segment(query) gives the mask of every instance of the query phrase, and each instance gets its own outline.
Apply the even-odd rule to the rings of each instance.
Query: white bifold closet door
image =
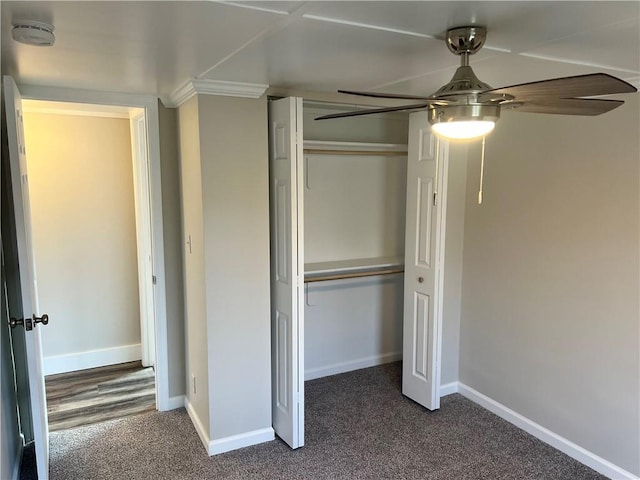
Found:
[[[291,447],[295,449],[304,445],[304,305],[303,301],[304,283],[303,232],[302,153],[302,98],[285,98],[269,103],[269,112],[271,263],[272,387],[272,422],[275,433]]]
[[[437,141],[430,131],[427,112],[419,112],[410,114],[408,150],[404,296],[403,343],[403,370],[402,393],[431,411],[440,407],[440,369],[441,347],[444,255],[445,239],[448,157],[448,143]]]

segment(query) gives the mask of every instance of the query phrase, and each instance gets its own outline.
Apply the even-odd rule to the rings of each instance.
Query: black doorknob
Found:
[[[18,325],[24,325],[24,319],[20,318],[21,319],[11,318],[10,319],[9,323],[11,328],[15,328]]]
[[[38,323],[42,323],[42,325],[47,325],[49,321],[49,318],[47,314],[44,314],[40,317],[39,317],[34,314],[33,317],[34,326]]]

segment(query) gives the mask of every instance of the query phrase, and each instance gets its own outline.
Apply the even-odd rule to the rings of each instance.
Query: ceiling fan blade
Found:
[[[341,93],[353,95],[370,97],[377,98],[399,99],[414,100],[434,100],[434,97],[429,97],[408,95],[387,93],[366,92],[360,91],[338,90],[338,93]]]
[[[561,99],[533,100],[529,102],[525,102],[520,106],[515,109],[520,112],[571,115],[596,116],[608,112],[616,108],[624,103],[624,101],[618,100],[592,99],[571,98],[567,99]]]
[[[360,110],[340,113],[326,115],[314,118],[316,120],[320,120],[350,117],[373,114],[380,113],[399,111],[408,110],[414,110],[423,109],[429,107],[432,103],[423,103],[419,104],[407,105],[402,106]]]
[[[489,93],[494,94],[507,94],[515,97],[516,101],[545,98],[571,98],[634,92],[638,91],[634,86],[620,79],[604,73],[598,73],[584,75],[551,79],[547,80],[504,87],[483,92],[482,95]]]

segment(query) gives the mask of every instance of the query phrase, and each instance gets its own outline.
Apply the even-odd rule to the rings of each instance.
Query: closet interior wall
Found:
[[[395,144],[382,150],[406,151],[408,120],[407,114],[396,114],[350,118],[327,121],[314,121],[315,116],[340,111],[334,106],[306,102],[304,106],[304,196],[305,314],[305,376],[307,380],[398,360],[402,357],[403,273],[309,282],[315,270],[322,270],[324,265],[337,262],[347,270],[354,265],[382,263],[401,271],[404,261],[406,182],[406,154],[362,154],[316,153],[317,149],[374,151],[378,149],[374,144]]]

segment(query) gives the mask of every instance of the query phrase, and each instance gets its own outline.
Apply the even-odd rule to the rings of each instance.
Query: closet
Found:
[[[303,132],[304,298],[304,350],[305,380],[335,374],[401,359],[407,147],[407,115],[390,115],[332,121],[314,121],[315,117],[336,111],[335,107],[303,102]]]
[[[273,425],[277,434],[294,449],[304,444],[304,381],[403,359],[403,393],[431,409],[439,408],[439,298],[441,294],[441,270],[437,265],[443,257],[443,230],[446,195],[436,199],[436,184],[446,185],[447,145],[441,145],[431,136],[425,114],[391,114],[314,122],[315,117],[338,110],[340,106],[306,102],[297,97],[270,101],[269,110],[272,303],[272,373]],[[409,268],[405,269],[405,257],[409,258]]]

